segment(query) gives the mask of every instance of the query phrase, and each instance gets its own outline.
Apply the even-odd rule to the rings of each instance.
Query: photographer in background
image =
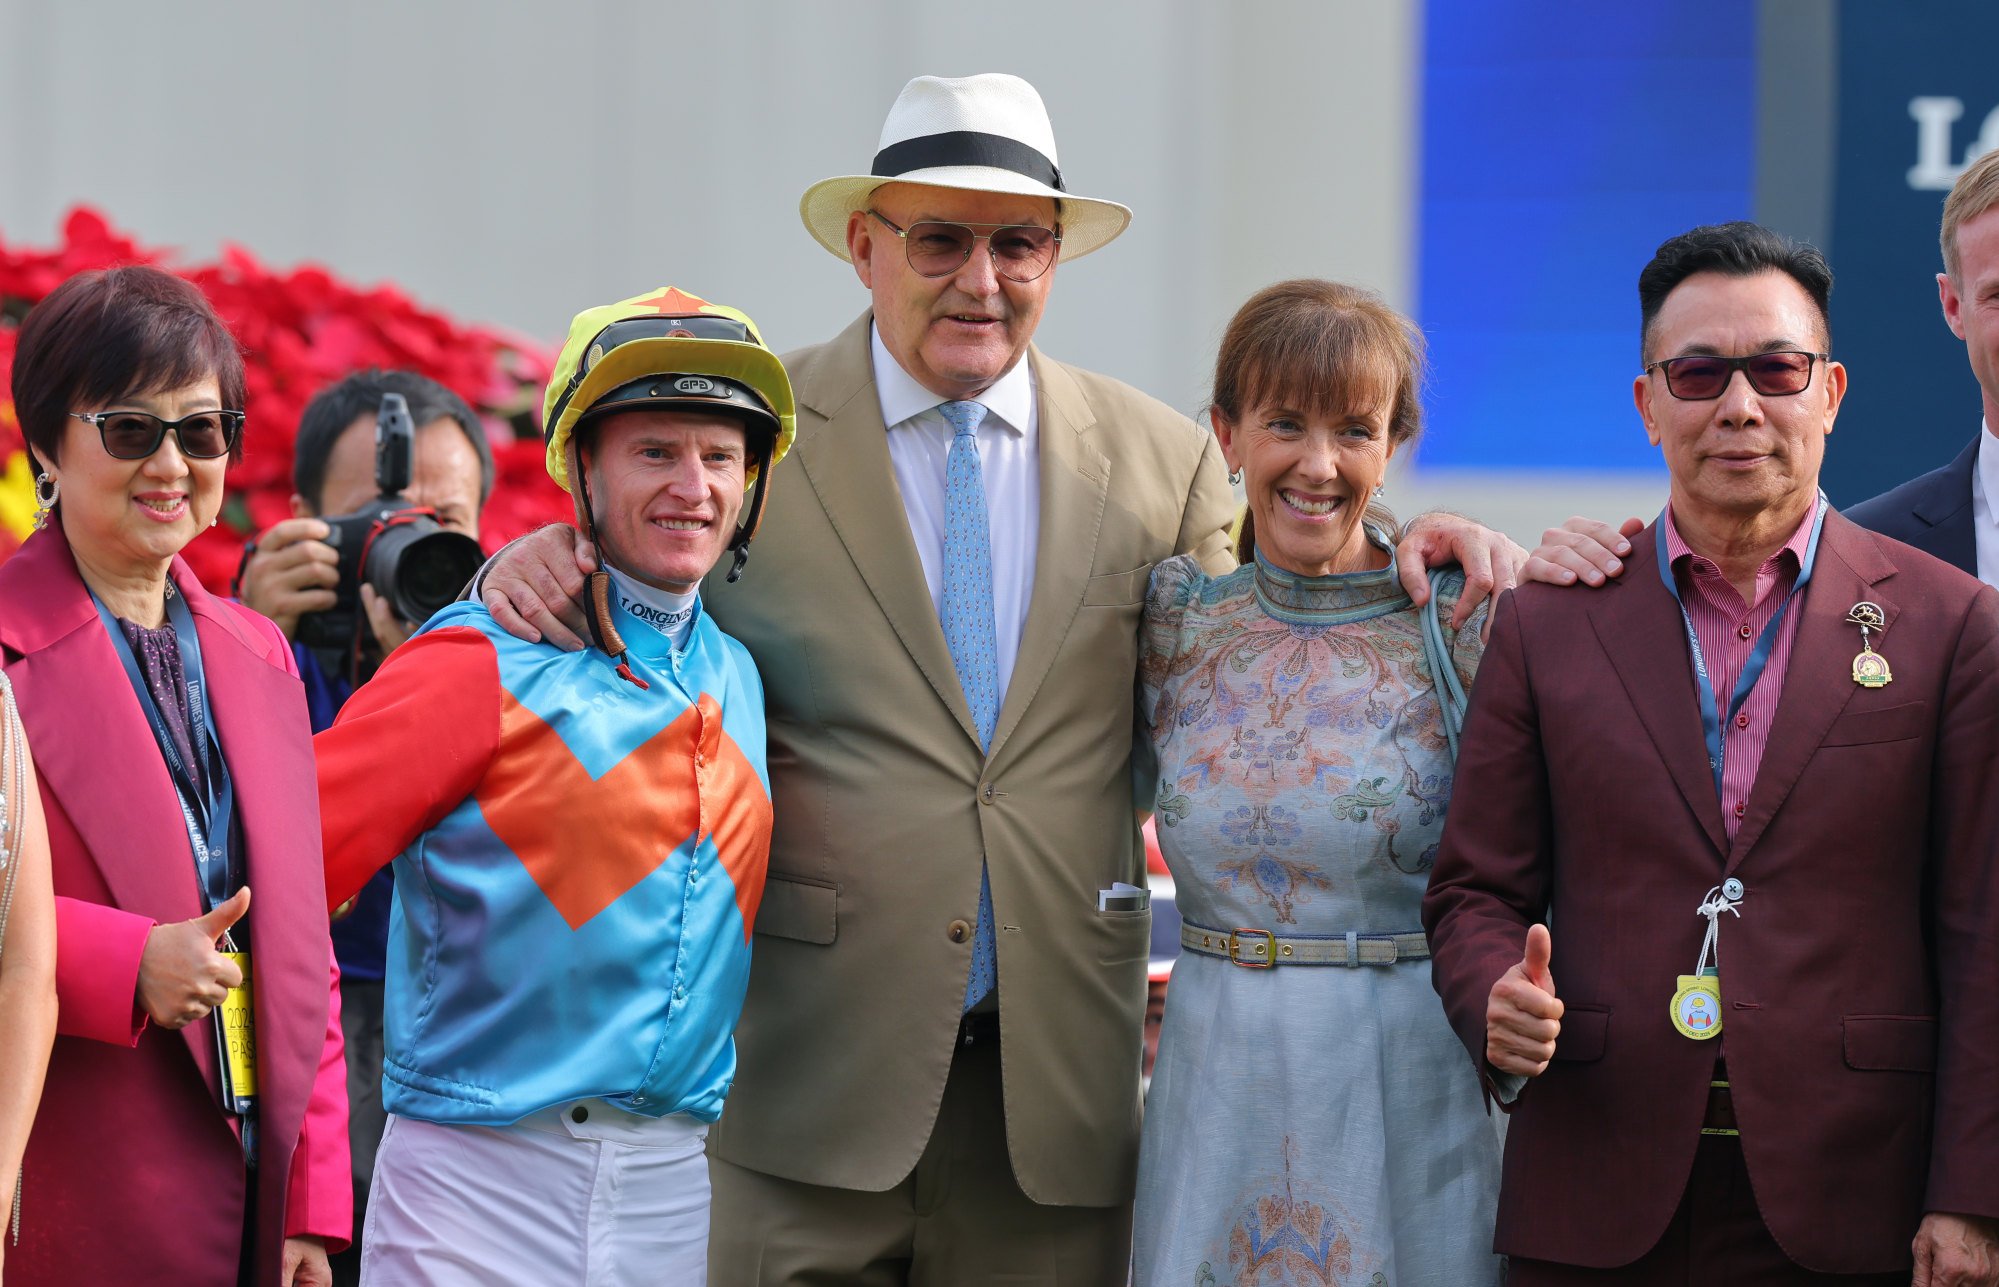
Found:
[[[434,381],[411,372],[370,370],[351,375],[317,394],[305,408],[294,443],[294,517],[275,525],[250,547],[240,579],[241,601],[272,619],[296,644],[301,617],[335,607],[339,552],[325,541],[331,530],[321,516],[350,514],[376,496],[375,424],[385,394],[404,396],[417,429],[415,461],[407,497],[412,504],[433,509],[441,526],[477,539],[480,513],[494,486],[494,460],[483,429],[472,410],[458,395]],[[304,649],[296,649],[306,679],[315,730],[328,725],[351,689],[338,674],[329,673]],[[420,622],[402,622],[369,586],[360,588],[370,632],[379,648],[374,663],[404,641]]]
[[[299,642],[301,617],[335,608],[339,552],[326,541],[332,530],[321,517],[352,514],[377,497],[376,426],[384,395],[401,394],[416,428],[414,459],[405,495],[411,504],[432,509],[442,527],[477,539],[480,513],[494,484],[494,460],[482,427],[465,400],[436,382],[411,372],[370,370],[351,375],[316,394],[303,413],[294,444],[294,517],[275,525],[247,549],[238,594],[246,605],[273,619],[293,643],[314,733],[328,728],[354,689],[342,667],[324,663],[325,652]],[[355,1204],[354,1245],[332,1260],[337,1282],[357,1281],[363,1213],[384,1117],[381,1094],[384,953],[393,884],[386,869],[375,876],[330,930],[341,972],[342,1014],[346,1041]],[[366,676],[422,623],[403,622],[370,585],[358,590],[366,618],[360,674]]]

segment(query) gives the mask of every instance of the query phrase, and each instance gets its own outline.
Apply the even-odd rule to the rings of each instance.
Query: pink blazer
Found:
[[[248,871],[261,1103],[259,1167],[249,1193],[234,1121],[222,1110],[210,1019],[174,1032],[151,1027],[134,1004],[137,969],[149,929],[201,914],[194,868],[173,786],[140,708],[58,528],[33,535],[0,569],[0,662],[13,680],[40,774],[57,898],[59,1035],[23,1168],[21,1239],[5,1260],[8,1284],[124,1282],[219,1284],[236,1282],[246,1217],[255,1224],[255,1283],[277,1283],[284,1237],[313,1234],[337,1250],[349,1241],[352,1199],[338,991],[324,909],[316,782],[303,692],[283,636],[267,618],[207,593],[179,558],[171,572],[195,619],[217,726],[233,779]]]

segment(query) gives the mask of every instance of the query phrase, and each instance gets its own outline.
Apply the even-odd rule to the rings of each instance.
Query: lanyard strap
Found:
[[[193,618],[184,601],[169,582],[167,597],[168,616],[179,652],[194,726],[189,730],[191,746],[207,761],[206,790],[200,789],[181,756],[122,629],[103,602],[92,593],[92,601],[149,724],[173,782],[194,858],[205,910],[210,910],[230,897],[229,837],[233,816],[233,786],[206,698],[201,652]]]
[[[1704,736],[1718,800],[1721,795],[1725,748],[1723,718],[1720,714],[1712,680],[1697,633],[1684,603],[1669,559],[1666,512],[1662,513],[1655,526],[1658,568],[1663,582],[1682,614],[1694,668]],[[1812,577],[1828,504],[1822,490],[1818,497],[1809,541],[1796,580],[1758,639],[1735,684],[1725,719],[1732,722],[1767,667],[1788,608]]]
[[[1725,912],[1736,915],[1740,919],[1739,898],[1731,898],[1724,891],[1724,886],[1716,886],[1710,890],[1695,913],[1706,918],[1708,922],[1695,971],[1696,976],[1710,973],[1710,966],[1717,974],[1719,969],[1718,928],[1720,915]],[[1731,887],[1739,889],[1739,884]]]

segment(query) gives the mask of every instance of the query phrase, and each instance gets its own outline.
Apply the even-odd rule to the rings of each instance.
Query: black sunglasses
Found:
[[[1052,263],[1062,241],[1059,231],[1035,225],[968,225],[950,222],[928,221],[915,223],[905,230],[871,208],[867,212],[902,240],[910,267],[924,277],[942,277],[955,273],[968,261],[978,242],[984,240],[996,272],[1001,276],[1020,283],[1031,282],[1044,274]],[[975,232],[975,227],[989,227],[986,233]]]
[[[1715,400],[1723,395],[1737,370],[1742,371],[1753,391],[1765,396],[1789,396],[1801,393],[1809,386],[1816,362],[1829,361],[1829,354],[1800,351],[1771,351],[1740,357],[1697,355],[1660,360],[1647,365],[1645,371],[1662,370],[1670,393],[1679,400]]]
[[[182,456],[192,459],[214,459],[228,455],[238,443],[245,418],[244,412],[221,410],[196,413],[176,421],[166,421],[149,413],[122,411],[91,413],[68,413],[75,418],[95,425],[106,453],[117,460],[146,460],[160,447],[168,430],[173,430]]]

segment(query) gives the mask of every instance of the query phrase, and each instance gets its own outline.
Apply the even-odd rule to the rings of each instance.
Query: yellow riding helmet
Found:
[[[728,580],[736,580],[760,520],[770,487],[766,471],[787,454],[796,432],[795,401],[787,373],[748,315],[668,286],[644,295],[584,311],[574,318],[546,390],[544,404],[545,463],[550,477],[567,492],[573,490],[566,457],[574,431],[586,417],[639,406],[733,412],[742,416],[752,437],[754,460],[745,480],[755,489],[731,547],[737,556]]]
[[[740,394],[751,392],[777,430],[768,463],[783,459],[795,436],[795,403],[787,373],[748,315],[668,286],[645,295],[587,310],[575,316],[544,395],[544,431],[547,473],[566,491],[571,489],[565,456],[574,427],[587,413],[643,403],[692,409],[751,409]],[[631,387],[649,379],[657,392],[648,396]]]

